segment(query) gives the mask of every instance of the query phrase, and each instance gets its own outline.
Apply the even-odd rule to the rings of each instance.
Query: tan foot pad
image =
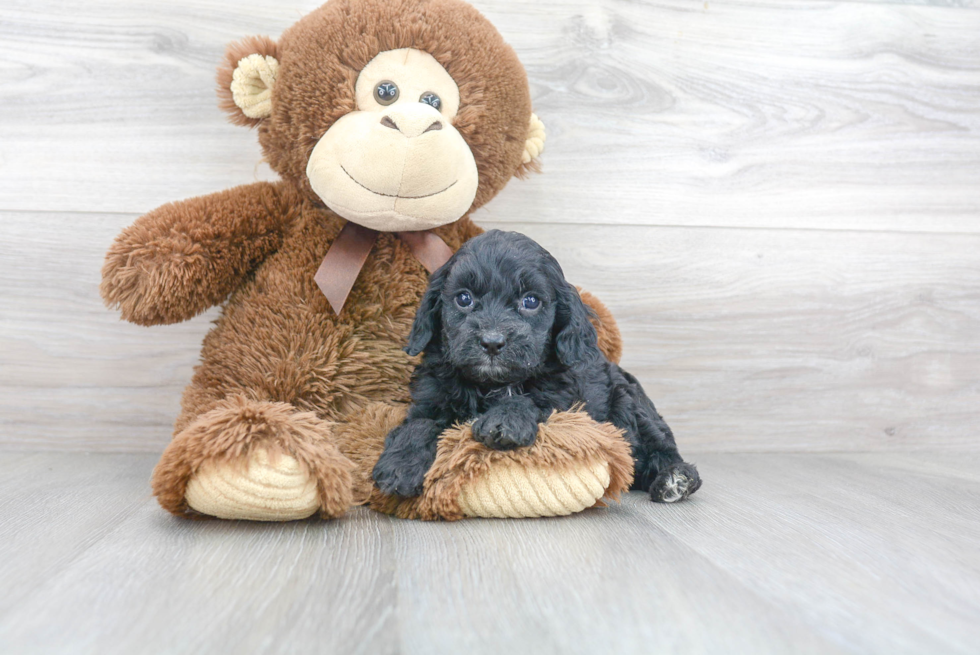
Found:
[[[616,499],[632,482],[633,464],[629,444],[623,439],[620,431],[610,424],[598,424],[583,412],[556,412],[541,426],[534,446],[510,451],[494,451],[474,441],[468,425],[448,430],[440,438],[436,460],[426,477],[423,494],[420,498],[404,499],[381,495],[376,488],[370,504],[374,509],[403,518],[456,520],[464,517],[509,518],[525,518],[568,515],[602,503],[603,498]]]
[[[502,463],[462,487],[459,503],[462,514],[470,517],[517,518],[559,516],[569,515],[593,506],[605,495],[610,479],[608,462],[588,463],[562,471],[532,468],[527,468],[515,463]]]
[[[186,486],[185,499],[190,507],[200,513],[224,519],[235,519],[259,521],[279,521],[303,519],[315,514],[320,507],[315,479],[291,456],[281,453],[272,458],[265,449],[255,448],[246,467],[229,462],[213,461],[204,462]]]

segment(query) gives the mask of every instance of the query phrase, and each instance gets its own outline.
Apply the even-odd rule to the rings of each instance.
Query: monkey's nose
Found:
[[[486,353],[492,356],[496,355],[504,348],[506,341],[504,335],[498,332],[491,332],[482,334],[480,342],[483,349]]]
[[[444,125],[438,112],[428,105],[421,103],[408,103],[404,105],[395,105],[388,109],[380,120],[382,126],[398,131],[408,138],[417,137],[430,131],[442,130]]]

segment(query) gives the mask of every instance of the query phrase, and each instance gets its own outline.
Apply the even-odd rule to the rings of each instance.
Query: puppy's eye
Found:
[[[532,310],[537,309],[540,305],[540,300],[536,296],[532,295],[528,295],[523,298],[522,303],[522,307],[527,310]]]
[[[469,308],[473,303],[472,295],[468,292],[464,291],[459,293],[455,297],[455,301],[457,305],[461,308]]]

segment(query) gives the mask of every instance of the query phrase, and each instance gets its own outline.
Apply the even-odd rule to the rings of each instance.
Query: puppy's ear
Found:
[[[424,295],[416,314],[408,339],[408,344],[404,350],[411,356],[417,355],[428,348],[430,344],[437,336],[441,330],[441,316],[442,302],[441,298],[446,279],[455,257],[453,257],[435,272],[430,279],[428,289]]]
[[[601,351],[599,350],[597,332],[590,319],[592,312],[583,302],[575,287],[566,282],[558,287],[554,342],[557,356],[561,363],[566,366],[572,366],[579,363],[589,363],[601,357]]]

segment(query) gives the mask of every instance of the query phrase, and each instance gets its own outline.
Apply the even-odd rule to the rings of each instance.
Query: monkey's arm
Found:
[[[142,325],[170,324],[186,320],[224,300],[248,272],[280,246],[285,228],[292,215],[281,184],[261,182],[162,206],[138,219],[118,236],[108,251],[102,271],[101,295],[108,306],[120,308],[123,319]]]
[[[622,353],[622,338],[616,322],[611,313],[600,300],[590,293],[579,288],[580,295],[585,305],[594,311],[596,315],[592,320],[598,332],[598,344],[600,349],[609,361],[618,363]]]

